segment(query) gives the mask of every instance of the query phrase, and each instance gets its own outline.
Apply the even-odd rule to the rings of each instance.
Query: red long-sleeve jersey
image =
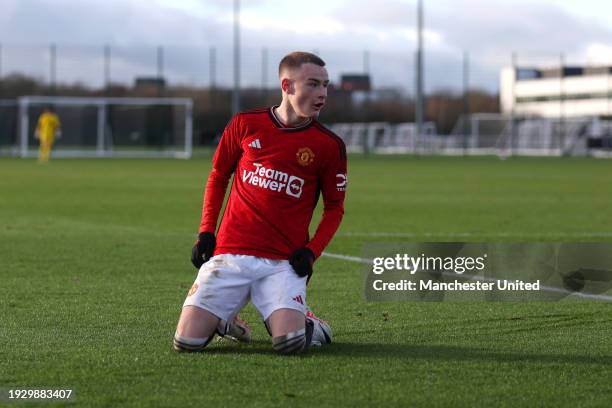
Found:
[[[217,234],[217,246],[214,255],[226,253],[249,255],[274,259],[287,259],[297,248],[308,246],[318,258],[340,225],[344,210],[344,201],[347,182],[347,162],[345,146],[341,139],[314,119],[298,127],[287,128],[275,117],[273,107],[240,113],[234,116],[224,131],[213,159],[213,168],[206,185],[201,222],[199,232],[215,232],[227,185],[233,172],[234,177],[228,201]],[[308,229],[320,194],[322,194],[324,206],[323,216],[313,237],[309,239]]]

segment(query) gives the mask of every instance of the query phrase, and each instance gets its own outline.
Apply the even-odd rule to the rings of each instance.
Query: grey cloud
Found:
[[[146,7],[146,2],[122,1],[101,2],[95,1],[63,1],[61,8],[56,2],[41,0],[20,1],[16,0],[2,0],[2,7],[5,21],[0,26],[0,37],[4,43],[36,43],[49,42],[98,43],[109,42],[120,43],[195,45],[193,44],[224,43],[232,27],[225,27],[214,21],[204,21],[198,17],[176,9],[166,9],[162,7]]]
[[[222,22],[217,16],[231,14],[231,0],[210,0],[202,3],[203,9],[193,13],[140,0],[95,0],[88,1],[64,0],[61,7],[51,0],[2,0],[0,12],[0,39],[4,47],[4,73],[18,61],[27,59],[27,53],[11,50],[12,44],[57,42],[61,47],[66,44],[90,44],[95,50],[82,53],[81,62],[59,72],[68,80],[68,74],[82,78],[94,77],[96,83],[100,81],[100,46],[106,42],[115,45],[113,75],[127,77],[155,72],[154,45],[166,46],[166,72],[176,81],[201,85],[208,83],[208,47],[217,47],[217,79],[219,84],[231,84],[231,67],[232,25],[230,21]],[[552,5],[464,0],[426,2],[425,17],[426,27],[443,35],[440,45],[428,42],[425,56],[427,89],[460,88],[462,49],[471,51],[472,84],[496,90],[499,67],[509,64],[511,51],[526,52],[545,50],[556,53],[563,51],[578,53],[591,41],[611,42],[612,32],[608,28],[573,16]],[[261,47],[270,47],[267,76],[271,84],[275,79],[276,62],[287,52],[298,49],[319,51],[327,60],[332,79],[337,79],[341,73],[362,71],[362,50],[371,49],[370,63],[374,84],[378,86],[399,86],[405,89],[414,89],[414,43],[413,39],[378,36],[394,29],[412,29],[416,23],[414,4],[390,0],[379,0],[375,2],[352,2],[324,13],[344,23],[345,30],[333,35],[314,32],[295,33],[278,28],[267,28],[263,30],[242,29],[243,59],[243,84],[256,85],[262,82],[261,63]],[[254,8],[258,5],[275,5],[271,0],[242,1],[242,9]],[[45,60],[42,49],[35,58],[35,65]]]
[[[379,0],[368,2],[349,2],[345,5],[332,11],[332,15],[339,20],[349,24],[360,24],[378,28],[400,27],[405,28],[412,28],[416,26],[416,5],[394,0]]]
[[[562,51],[570,53],[581,52],[590,41],[612,41],[612,30],[595,22],[571,15],[559,7],[551,4],[516,2],[510,3],[506,2],[484,3],[472,0],[461,1],[462,9],[457,10],[451,6],[443,7],[433,10],[428,18],[432,26],[445,32],[445,37],[449,44],[458,48],[489,53],[494,52],[542,52],[557,53]]]

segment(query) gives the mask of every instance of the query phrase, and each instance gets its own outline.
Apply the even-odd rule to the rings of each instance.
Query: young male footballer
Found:
[[[223,334],[240,309],[250,300],[259,312],[271,335],[273,348],[281,354],[303,353],[312,344],[330,342],[329,333],[316,318],[309,313],[306,304],[306,283],[312,272],[313,264],[333,237],[342,219],[347,176],[347,159],[343,141],[318,122],[317,117],[326,101],[329,80],[324,61],[312,53],[295,52],[284,57],[278,66],[283,99],[279,106],[236,114],[225,129],[213,159],[213,168],[207,181],[198,240],[193,249],[192,262],[200,267],[198,275],[184,303],[173,342],[176,351],[202,351],[216,333]],[[309,237],[308,230],[320,193],[324,204],[323,215],[313,237]],[[228,183],[233,173],[231,191],[218,231],[216,227]]]

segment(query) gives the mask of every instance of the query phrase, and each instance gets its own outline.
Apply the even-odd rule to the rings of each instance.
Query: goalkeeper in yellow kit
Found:
[[[53,111],[51,107],[45,107],[39,118],[35,134],[36,139],[39,139],[40,146],[39,147],[39,154],[38,158],[39,162],[46,162],[49,160],[50,152],[56,136],[61,138],[61,123],[58,116]]]

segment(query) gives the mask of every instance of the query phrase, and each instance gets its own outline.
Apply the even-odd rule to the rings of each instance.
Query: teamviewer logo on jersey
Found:
[[[290,176],[286,192],[289,195],[298,198],[300,197],[302,193],[302,189],[304,184],[304,180],[295,176]]]
[[[245,169],[242,173],[242,182],[258,187],[276,192],[284,192],[288,195],[300,199],[305,181],[303,179],[269,167],[266,167],[260,163],[253,163],[256,169],[249,171]]]

